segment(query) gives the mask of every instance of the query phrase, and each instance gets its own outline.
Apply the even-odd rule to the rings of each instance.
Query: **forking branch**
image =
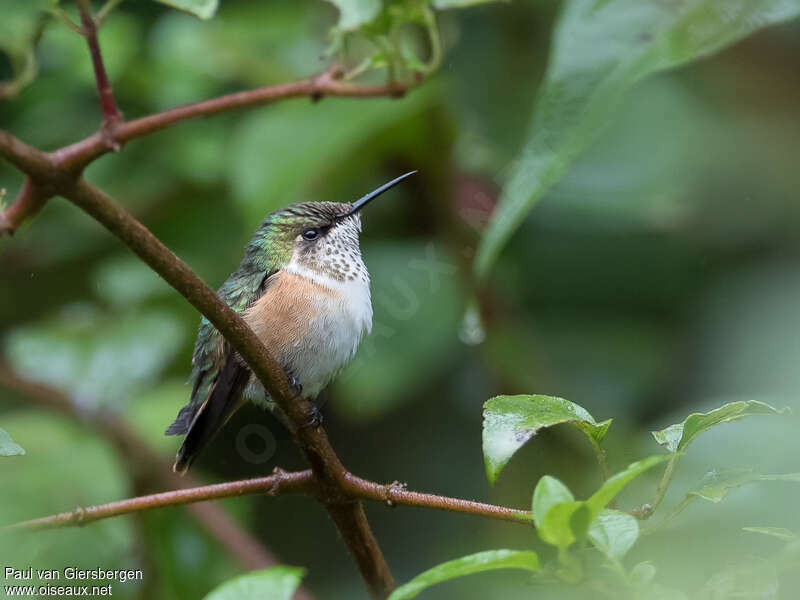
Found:
[[[56,195],[63,196],[90,215],[124,243],[209,320],[245,361],[272,398],[298,427],[295,439],[309,463],[314,486],[314,495],[325,507],[354,557],[373,598],[385,598],[394,587],[394,580],[377,541],[367,521],[360,499],[352,490],[360,480],[347,471],[332,448],[323,428],[299,426],[308,422],[312,413],[312,404],[294,392],[283,370],[240,316],[234,311],[179,258],[145,227],[109,196],[83,178],[82,173],[87,165],[112,150],[119,150],[126,141],[149,134],[187,119],[217,114],[239,108],[262,105],[288,98],[308,97],[316,101],[327,95],[361,98],[381,96],[400,97],[408,89],[406,84],[363,85],[341,82],[339,70],[334,67],[310,79],[231,94],[125,122],[117,106],[104,66],[97,36],[97,23],[91,15],[88,0],[77,0],[82,22],[81,34],[86,38],[93,64],[103,115],[99,131],[86,139],[51,153],[43,152],[0,130],[0,155],[28,177],[14,204],[0,214],[0,233],[12,234],[24,220],[38,212],[48,199]],[[366,482],[373,493],[387,487]]]

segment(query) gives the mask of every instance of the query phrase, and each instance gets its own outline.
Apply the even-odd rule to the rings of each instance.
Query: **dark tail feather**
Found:
[[[207,400],[200,405],[191,423],[188,428],[188,432],[178,452],[173,469],[176,473],[185,474],[194,460],[219,430],[242,404],[242,394],[250,376],[250,371],[233,356],[227,362],[219,376]]]

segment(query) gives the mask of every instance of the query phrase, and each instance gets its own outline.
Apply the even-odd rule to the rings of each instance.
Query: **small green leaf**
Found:
[[[556,479],[548,478],[543,485],[544,477],[540,481],[534,493],[534,518],[539,536],[543,541],[560,548],[565,548],[575,542],[583,539],[603,509],[628,482],[648,469],[668,459],[670,455],[661,455],[646,458],[631,464],[624,470],[611,477],[586,501],[578,501],[570,500],[571,493]],[[543,519],[540,515],[538,523],[536,512],[540,514],[547,504],[548,496],[555,500],[560,497],[565,499],[548,505]],[[538,500],[536,493],[542,485]]]
[[[540,479],[535,488],[532,501],[532,510],[534,522],[538,528],[550,507],[557,503],[573,501],[574,497],[570,490],[559,480],[549,475],[545,475]]]
[[[212,18],[215,14],[218,8],[219,0],[154,0],[161,3],[194,15],[205,20]]]
[[[291,600],[306,571],[302,568],[285,566],[275,566],[257,571],[253,571],[225,582],[210,592],[203,600]]]
[[[632,515],[615,510],[606,509],[601,511],[592,522],[587,535],[596,548],[612,560],[619,560],[629,551],[638,538],[639,534],[639,527],[638,522]]]
[[[492,484],[514,453],[543,428],[565,423],[573,424],[586,434],[595,444],[601,442],[612,420],[596,423],[594,419],[583,407],[562,398],[540,395],[518,395],[514,396],[497,396],[484,403],[483,448],[487,477]]]
[[[0,456],[16,456],[25,454],[25,450],[13,441],[10,435],[0,427]]]
[[[380,13],[382,9],[382,4],[381,0],[328,0],[338,8],[340,15],[338,26],[341,30],[346,31],[354,30],[374,20]]]
[[[645,458],[631,464],[623,471],[617,473],[608,479],[586,502],[590,507],[593,517],[597,515],[619,492],[628,483],[633,479],[647,470],[669,459],[670,455],[658,455]]]
[[[544,541],[559,548],[565,548],[585,537],[592,519],[592,514],[586,502],[580,501],[570,501],[566,502],[560,502],[551,506],[548,510],[537,529],[538,536]]]
[[[753,400],[728,403],[707,413],[692,413],[681,423],[672,425],[662,430],[651,433],[657,442],[671,452],[679,452],[684,450],[699,434],[715,425],[740,419],[748,416],[763,415],[784,414],[788,409],[779,410],[765,403]]]
[[[768,25],[788,20],[800,14],[800,4],[795,0],[673,0],[666,2],[651,0],[618,0],[600,3],[596,0],[571,0],[566,3],[555,28],[547,71],[537,99],[529,131],[520,156],[512,168],[495,211],[476,254],[474,269],[479,278],[485,277],[503,247],[528,213],[552,186],[564,176],[571,164],[600,135],[629,91],[638,82],[653,73],[673,68],[700,57],[707,56]]]
[[[436,584],[452,579],[485,571],[507,568],[513,568],[534,571],[539,570],[539,562],[537,554],[530,551],[492,550],[482,552],[446,562],[436,566],[420,574],[404,585],[399,587],[390,595],[388,600],[404,600],[415,597],[423,590]]]
[[[790,530],[785,528],[771,527],[744,527],[742,530],[778,538],[787,541],[793,541],[798,539],[798,535]]]

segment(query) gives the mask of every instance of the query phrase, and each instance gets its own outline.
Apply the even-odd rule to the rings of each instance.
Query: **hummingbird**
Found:
[[[218,291],[219,296],[241,316],[284,369],[294,387],[305,397],[313,400],[353,358],[363,336],[371,331],[373,314],[370,291],[370,278],[360,252],[361,211],[369,202],[416,172],[412,171],[384,184],[351,204],[325,201],[296,203],[268,214],[247,245],[240,265],[227,279]],[[291,425],[243,360],[207,319],[203,318],[200,323],[192,360],[190,400],[166,431],[165,435],[185,435],[173,467],[174,472],[184,474],[207,444],[245,402],[250,401],[269,409],[291,429]]]

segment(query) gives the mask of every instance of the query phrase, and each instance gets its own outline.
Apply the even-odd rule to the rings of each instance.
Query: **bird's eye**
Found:
[[[313,241],[319,237],[319,230],[314,228],[309,228],[311,229],[304,230],[301,235],[305,240],[309,241]]]

